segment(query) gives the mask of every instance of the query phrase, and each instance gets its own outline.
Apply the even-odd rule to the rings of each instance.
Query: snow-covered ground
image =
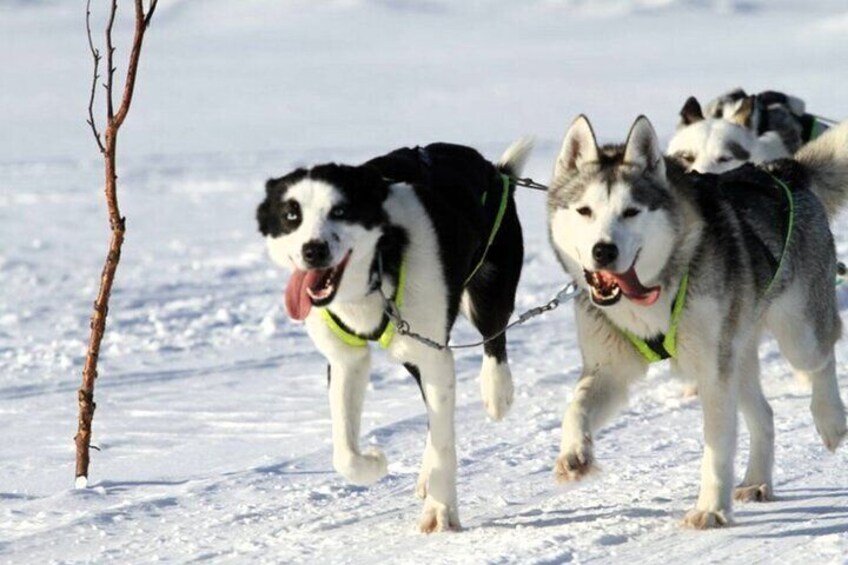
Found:
[[[848,4],[843,0],[486,0],[162,1],[147,38],[135,101],[120,142],[120,199],[129,224],[97,383],[91,489],[72,490],[76,402],[88,323],[107,239],[101,164],[84,120],[90,73],[80,2],[0,0],[0,450],[0,562],[352,562],[724,562],[848,563],[848,448],[830,455],[819,442],[808,409],[809,395],[797,387],[771,341],[762,347],[765,388],[776,412],[778,502],[737,506],[737,525],[718,531],[693,533],[679,523],[697,493],[701,448],[700,409],[662,365],[634,390],[629,408],[598,436],[596,446],[603,473],[578,487],[557,487],[552,476],[562,414],[580,368],[571,309],[563,308],[510,334],[517,399],[509,418],[497,425],[487,421],[478,394],[479,351],[458,354],[459,498],[464,532],[426,537],[414,530],[421,504],[412,496],[427,423],[417,389],[403,371],[378,358],[366,404],[363,443],[380,445],[390,460],[390,475],[371,488],[351,487],[332,471],[324,363],[300,327],[287,321],[281,307],[285,276],[268,261],[253,218],[265,178],[304,163],[330,159],[355,162],[397,146],[447,140],[472,144],[493,158],[515,137],[529,132],[539,139],[528,173],[546,182],[562,132],[576,113],[587,112],[603,141],[621,141],[634,116],[645,112],[667,139],[682,101],[692,93],[708,98],[738,84],[754,91],[773,88],[799,95],[819,114],[835,118],[848,116]],[[524,309],[548,299],[565,280],[547,245],[542,195],[524,192],[518,197],[528,248],[517,308]],[[848,223],[836,224],[840,253],[848,257]],[[123,19],[118,57],[121,74],[129,22]],[[837,346],[844,392],[848,345]],[[458,342],[475,337],[463,321],[454,334]],[[739,458],[747,455],[747,438],[742,434]],[[848,308],[848,289],[840,288],[840,301]]]

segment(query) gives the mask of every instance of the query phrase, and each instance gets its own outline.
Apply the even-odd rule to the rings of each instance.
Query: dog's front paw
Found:
[[[735,488],[734,493],[734,499],[741,502],[768,502],[774,500],[772,489],[770,485],[763,483],[759,484],[747,485],[741,485]]]
[[[561,483],[576,481],[584,477],[597,471],[597,466],[595,465],[591,439],[586,438],[586,440],[562,453],[557,459],[554,470],[557,481]]]
[[[514,397],[514,387],[511,372],[506,362],[499,363],[492,358],[486,357],[481,372],[481,393],[484,405],[489,416],[493,421],[498,421],[504,418],[512,405]]]
[[[353,454],[342,457],[334,458],[333,463],[336,470],[350,482],[357,485],[366,486],[376,482],[387,474],[387,461],[385,456],[382,452],[375,448],[371,448],[367,453],[361,455],[357,454]]]
[[[698,398],[698,388],[697,384],[693,383],[688,383],[683,387],[682,397],[685,399],[694,398]]]
[[[461,527],[458,516],[457,510],[455,505],[451,508],[444,504],[437,502],[428,497],[425,501],[424,509],[419,524],[419,530],[423,533],[427,534],[448,531],[460,531]]]
[[[730,525],[730,521],[725,512],[720,510],[714,511],[709,511],[693,509],[686,514],[683,523],[686,527],[700,530],[711,529]]]
[[[428,485],[430,474],[430,470],[428,465],[423,464],[417,481],[415,493],[418,498],[423,500],[426,499],[428,492]]]

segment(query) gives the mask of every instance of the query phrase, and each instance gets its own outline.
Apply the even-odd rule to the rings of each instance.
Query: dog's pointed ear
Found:
[[[580,170],[585,163],[598,161],[598,149],[594,133],[588,119],[585,115],[580,114],[574,121],[566,133],[556,163],[554,175],[558,177],[563,174]]]
[[[693,96],[690,96],[686,101],[680,111],[680,127],[687,126],[705,119],[701,106],[697,99]]]
[[[664,159],[655,130],[648,119],[644,115],[640,115],[633,124],[630,130],[625,146],[624,162],[638,167],[646,172],[659,177],[665,177],[665,164]]]
[[[750,129],[753,123],[753,118],[755,106],[755,96],[748,96],[740,101],[740,102],[730,120],[744,127]]]

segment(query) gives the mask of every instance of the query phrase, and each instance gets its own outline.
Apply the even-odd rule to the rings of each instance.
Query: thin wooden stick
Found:
[[[142,0],[135,0],[135,30],[121,103],[118,112],[114,114],[112,97],[114,68],[113,61],[112,31],[117,9],[117,0],[113,0],[106,30],[107,53],[106,58],[108,68],[106,85],[107,123],[102,143],[95,125],[93,115],[94,87],[89,105],[90,123],[104,158],[105,168],[105,190],[111,234],[108,251],[101,275],[100,286],[91,317],[89,346],[82,375],[82,385],[78,392],[79,418],[76,438],[76,488],[85,488],[88,483],[89,453],[93,416],[96,405],[94,401],[94,390],[101,343],[105,330],[109,302],[126,230],[126,219],[121,216],[117,196],[116,149],[118,132],[129,111],[145,32],[156,5],[156,0],[151,0],[148,12],[145,16]],[[97,66],[100,56],[91,39],[89,7],[87,3],[87,28],[92,56],[95,62],[95,83],[97,79]]]
[[[87,121],[91,128],[101,154],[106,152],[102,142],[101,137],[96,125],[93,112],[93,108],[95,99],[97,82],[99,77],[98,71],[101,57],[99,51],[94,47],[91,30],[90,19],[91,15],[90,6],[91,0],[87,0],[86,9],[86,27],[88,42],[93,61],[93,76],[89,100],[88,111],[89,117]]]

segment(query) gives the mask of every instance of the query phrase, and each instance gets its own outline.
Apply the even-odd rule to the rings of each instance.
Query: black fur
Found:
[[[343,221],[357,222],[368,228],[381,227],[383,234],[378,244],[384,277],[396,282],[404,252],[408,244],[408,235],[403,226],[391,225],[382,206],[391,183],[404,182],[412,186],[436,231],[442,268],[448,292],[447,332],[451,329],[458,313],[463,292],[468,290],[471,306],[471,320],[484,337],[492,336],[506,325],[513,311],[515,294],[523,260],[522,233],[513,197],[514,185],[509,183],[509,198],[505,214],[489,251],[485,252],[505,187],[501,172],[508,175],[514,172],[499,169],[470,147],[436,142],[425,147],[399,149],[358,166],[331,164],[320,165],[308,170],[299,169],[281,178],[269,180],[266,186],[266,197],[256,212],[260,231],[263,235],[275,237],[288,233],[297,227],[294,221],[287,218],[296,204],[286,199],[286,190],[295,183],[306,178],[323,181],[336,187],[344,196]],[[501,362],[506,361],[506,337],[500,336],[484,346],[486,353]],[[365,339],[380,335],[387,322],[384,318],[384,323]],[[479,263],[479,268],[471,279],[467,280]]]
[[[301,221],[287,221],[287,215],[291,212],[298,212],[298,203],[286,199],[286,192],[290,186],[306,178],[322,181],[335,186],[344,197],[343,210],[338,220],[359,223],[369,229],[386,221],[385,213],[381,206],[388,193],[388,184],[375,169],[367,167],[356,167],[331,163],[317,166],[309,170],[301,168],[283,177],[266,181],[266,197],[257,210],[257,217],[260,232],[267,236],[277,237],[294,231]]]
[[[266,183],[266,197],[257,209],[257,219],[259,226],[259,231],[265,236],[277,237],[285,233],[290,233],[292,229],[285,230],[284,221],[285,211],[284,206],[284,196],[288,187],[298,182],[307,176],[307,170],[300,168],[285,176],[277,179],[269,179]]]
[[[501,172],[475,150],[468,147],[437,142],[426,147],[400,149],[367,162],[365,166],[373,167],[392,180],[411,184],[426,210],[438,236],[441,260],[448,289],[448,333],[456,319],[465,282],[480,260],[491,231],[503,187]],[[523,259],[523,247],[521,229],[512,195],[514,189],[511,185],[509,203],[499,231],[483,264],[467,287],[476,315],[472,315],[472,321],[484,337],[491,335],[506,325],[514,307],[514,298]],[[506,359],[505,338],[499,338],[486,346],[486,352],[502,360]],[[486,204],[481,204],[486,193]]]
[[[426,397],[423,388],[420,371],[418,367],[411,363],[404,363],[403,365],[416,382],[422,397],[426,405]]]

